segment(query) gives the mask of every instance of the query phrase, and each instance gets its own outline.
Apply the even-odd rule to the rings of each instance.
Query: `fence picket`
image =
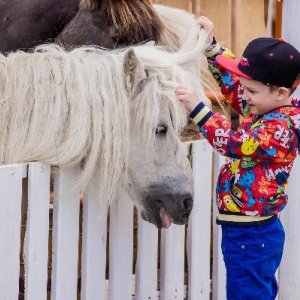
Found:
[[[132,299],[132,281],[133,259],[133,205],[127,194],[124,193],[120,198],[111,205],[110,210],[110,220],[109,243],[109,300],[128,300]]]
[[[82,244],[82,261],[81,276],[82,280],[81,295],[81,300],[105,299],[105,282],[106,260],[107,225],[107,213],[103,212],[100,212],[99,200],[99,196],[97,192],[93,187],[97,186],[99,183],[94,180],[84,195],[83,213]]]
[[[194,204],[188,226],[188,238],[187,243],[189,272],[188,299],[191,300],[210,300],[210,253],[211,249],[210,245],[211,237],[211,218],[212,190],[211,186],[212,180],[212,148],[208,145],[206,141],[202,140],[193,143],[192,151],[193,157],[194,192]],[[205,167],[205,173],[203,171]]]
[[[27,220],[24,249],[25,275],[25,299],[31,300],[32,299],[46,300],[47,298],[48,261],[48,245],[49,223],[49,212],[50,178],[50,166],[43,163],[35,162],[37,163],[30,163],[28,175],[29,180]]]
[[[281,265],[279,269],[279,299],[289,300],[300,299],[300,287],[299,283],[300,277],[300,260],[298,259],[300,247],[300,242],[298,229],[300,206],[299,198],[300,190],[300,157],[297,157],[294,164],[289,181],[287,192],[289,200],[287,206],[280,215],[280,219],[284,226],[286,234],[286,239],[283,257]]]
[[[226,275],[225,266],[221,250],[221,227],[215,223],[217,212],[218,214],[217,208],[215,203],[216,199],[216,194],[214,188],[213,195],[213,254],[213,261],[212,284],[213,282],[212,289],[212,300],[222,300],[226,299]],[[213,186],[215,187],[221,166],[225,164],[225,157],[220,155],[214,151],[214,164],[213,162],[214,170],[213,168],[214,176],[214,182]]]
[[[80,195],[80,191],[74,187],[79,170],[78,168],[71,168],[67,170],[61,170],[59,174],[55,174],[54,181],[53,221],[53,247],[51,295],[51,300],[72,300],[77,299],[78,261],[79,220]]]
[[[0,166],[0,181],[1,185],[0,192],[0,237],[1,241],[0,246],[0,284],[1,298],[7,300],[14,300],[18,299],[19,287],[20,252],[21,211],[22,189],[22,180],[27,167],[28,166],[20,164],[18,165],[8,165]]]
[[[185,226],[176,225],[172,224],[170,228],[161,230],[161,246],[160,269],[160,299],[184,299],[185,295],[184,282],[184,262],[185,240]]]
[[[144,299],[158,300],[157,283],[157,272],[158,264],[157,266],[158,254],[158,229],[154,225],[139,218],[138,229],[138,252],[136,266],[135,270],[136,272],[136,289],[135,300]]]

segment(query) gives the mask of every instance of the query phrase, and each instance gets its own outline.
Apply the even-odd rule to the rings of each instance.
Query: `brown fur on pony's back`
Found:
[[[122,33],[122,36],[126,36],[128,40],[137,41],[154,40],[159,41],[161,34],[164,29],[164,25],[149,0],[141,0],[137,1],[131,0],[81,0],[81,6],[86,9],[92,10],[101,9],[105,11],[109,24],[118,27]]]

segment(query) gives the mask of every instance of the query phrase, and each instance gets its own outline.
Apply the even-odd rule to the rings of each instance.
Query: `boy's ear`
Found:
[[[290,89],[285,87],[280,87],[277,89],[278,99],[278,100],[282,100],[288,97],[289,97],[290,93]]]

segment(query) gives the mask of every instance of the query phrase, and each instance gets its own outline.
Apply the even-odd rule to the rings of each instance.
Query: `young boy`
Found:
[[[202,103],[194,89],[188,85],[179,85],[176,89],[176,94],[211,145],[221,154],[228,157],[227,163],[221,168],[216,189],[218,213],[217,221],[222,227],[222,251],[227,273],[227,300],[272,300],[276,298],[278,288],[275,273],[282,258],[285,235],[283,227],[278,217],[279,212],[283,210],[287,202],[286,188],[288,178],[298,151],[300,132],[300,108],[296,99],[289,98],[299,84],[300,64],[300,54],[293,46],[281,39],[267,38],[256,38],[248,44],[240,60],[236,61],[230,51],[221,47],[212,36],[213,25],[206,17],[200,17],[197,22],[208,31],[208,42],[212,42],[205,53],[208,57],[209,68],[220,86],[223,93],[229,97],[234,106],[245,118],[235,132],[231,128],[231,122],[218,113],[214,113]]]

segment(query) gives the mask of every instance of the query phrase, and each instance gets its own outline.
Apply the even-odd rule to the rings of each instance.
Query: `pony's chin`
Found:
[[[159,229],[165,228],[166,229],[170,227],[172,225],[173,221],[173,220],[169,215],[165,209],[166,208],[161,207],[159,211],[148,213],[144,211],[141,211],[141,216],[143,219],[144,220],[153,224]]]
[[[140,213],[143,220],[153,224],[159,229],[165,228],[165,229],[169,228],[172,224],[180,225],[184,225],[188,223],[189,218],[189,214],[184,214],[177,216],[171,217],[170,215],[164,207],[160,207],[159,209],[154,209],[148,210],[142,209]]]

